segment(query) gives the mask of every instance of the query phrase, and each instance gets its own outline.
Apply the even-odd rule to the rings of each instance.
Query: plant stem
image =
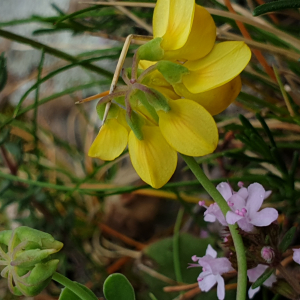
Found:
[[[173,256],[174,268],[176,279],[177,282],[180,283],[182,282],[182,278],[180,264],[180,258],[179,249],[180,245],[179,240],[180,239],[179,232],[182,220],[184,213],[184,209],[185,208],[181,207],[178,212],[174,228],[173,239]]]
[[[55,281],[59,283],[64,286],[70,290],[80,298],[80,299],[85,300],[94,300],[95,298],[93,297],[77,284],[66,277],[56,272],[55,272],[52,278]]]
[[[237,291],[236,300],[242,300],[246,299],[247,283],[247,267],[245,251],[242,239],[237,230],[237,224],[233,225],[228,225],[234,244],[236,252],[238,267],[238,272]],[[226,201],[215,187],[213,183],[209,180],[200,167],[194,158],[181,154],[181,155],[188,166],[203,187],[219,206],[225,217],[226,214],[230,209]]]

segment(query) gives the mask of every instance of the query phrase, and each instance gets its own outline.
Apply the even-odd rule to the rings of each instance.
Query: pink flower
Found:
[[[214,203],[212,204],[208,207],[206,206],[204,201],[200,201],[198,205],[202,206],[206,208],[206,210],[204,213],[204,220],[208,222],[214,222],[217,220],[224,226],[228,226],[228,225],[222,212],[217,203]]]
[[[248,277],[250,282],[255,282],[265,271],[268,267],[267,265],[258,264],[257,267],[250,269],[247,272]],[[276,276],[273,274],[262,284],[265,285],[267,287],[271,287],[276,280]],[[260,290],[260,286],[254,289],[253,290],[251,286],[248,292],[248,295],[250,299]]]
[[[261,252],[261,256],[267,263],[271,263],[273,260],[275,256],[275,252],[274,252],[273,248],[270,247],[270,246],[266,246],[262,248]]]
[[[298,249],[291,249],[294,251],[293,255],[293,259],[296,263],[300,264],[300,248]]]
[[[226,216],[226,220],[228,224],[234,224],[237,222],[240,228],[245,231],[249,232],[253,230],[254,226],[262,227],[270,225],[274,221],[278,218],[278,213],[276,209],[272,208],[265,208],[258,212],[265,198],[269,196],[271,192],[266,192],[262,186],[258,183],[253,183],[247,189],[243,187],[236,193],[233,194],[227,201],[228,205],[231,207],[232,211],[227,212]]]
[[[231,266],[230,261],[226,258],[217,258],[217,252],[208,244],[205,257],[198,257],[194,255],[191,259],[195,262],[198,261],[198,264],[191,264],[191,267],[196,267],[202,266],[202,271],[198,277],[199,288],[203,291],[208,292],[217,282],[217,295],[219,300],[223,300],[225,297],[225,285],[223,277],[221,275],[230,271],[235,270]]]

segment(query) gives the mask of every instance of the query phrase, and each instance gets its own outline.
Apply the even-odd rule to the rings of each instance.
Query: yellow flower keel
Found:
[[[88,155],[91,157],[96,157],[103,160],[107,161],[111,161],[118,157],[124,150],[127,145],[128,136],[128,132],[125,127],[120,124],[116,119],[108,119],[103,125],[89,150]]]
[[[166,141],[161,133],[159,128],[155,126],[143,126],[142,130],[144,139],[142,140],[137,139],[133,132],[130,132],[128,144],[129,152],[132,164],[134,168],[143,181],[155,188],[159,188],[168,182],[175,171],[177,163],[177,153]]]

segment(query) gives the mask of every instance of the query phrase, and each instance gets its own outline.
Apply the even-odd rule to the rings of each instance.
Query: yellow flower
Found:
[[[205,8],[195,4],[193,0],[158,0],[155,9],[153,19],[154,38],[162,38],[161,46],[164,51],[164,59],[175,61],[185,67],[189,70],[189,74],[183,74],[181,83],[171,83],[176,93],[180,96],[196,101],[209,111],[213,115],[220,113],[230,105],[238,95],[241,88],[241,83],[238,76],[247,65],[251,57],[251,52],[248,46],[243,42],[236,41],[228,42],[223,42],[215,45],[216,31],[216,27],[211,15],[207,12]],[[160,87],[163,82],[158,75],[156,81],[152,74],[152,82]]]
[[[215,42],[216,34],[216,27],[212,17],[203,7],[195,4],[195,0],[158,0],[154,11],[153,20],[153,32],[154,38],[160,37],[163,39],[161,45],[164,51],[164,59],[195,60],[203,57],[210,52]]]
[[[124,120],[125,111],[119,107],[104,123],[89,151],[90,156],[106,160],[113,160],[123,152],[127,145],[133,166],[140,177],[154,188],[159,188],[168,182],[176,169],[177,161],[177,152],[191,156],[202,156],[211,153],[216,149],[218,142],[218,130],[212,115],[220,113],[234,101],[241,89],[241,81],[239,75],[250,60],[251,52],[244,42],[225,42],[215,45],[216,29],[213,19],[204,8],[195,4],[195,0],[158,0],[154,13],[153,26],[155,42],[147,47],[141,46],[142,52],[138,52],[137,59],[148,59],[152,62],[143,60],[139,62],[139,67],[145,71],[138,77],[134,74],[130,81],[124,72],[122,77],[129,87],[122,95],[125,100],[121,105],[126,105],[127,114],[126,118],[131,130]],[[162,54],[163,59],[156,64],[153,60],[160,59]],[[154,55],[157,48],[159,55]]]

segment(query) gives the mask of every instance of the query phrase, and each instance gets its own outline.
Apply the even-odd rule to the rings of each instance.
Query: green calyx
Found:
[[[158,123],[158,116],[154,107],[149,103],[145,93],[140,90],[135,90],[135,92],[131,95],[130,100],[131,105],[134,107],[138,107],[139,103],[141,103],[147,110],[153,119]]]
[[[168,103],[168,100],[163,94],[156,90],[152,88],[149,88],[149,92],[147,92],[145,93],[149,101],[156,111],[164,110],[162,111],[168,112],[170,109],[170,107]]]
[[[126,114],[126,120],[129,126],[134,133],[136,137],[140,140],[143,140],[142,126],[144,125],[144,121],[143,120],[138,114],[133,111],[132,111],[130,115],[128,114]]]
[[[161,47],[162,38],[158,37],[154,39],[139,47],[137,52],[139,61],[140,60],[157,61],[163,59],[164,55],[164,51]]]
[[[0,274],[5,278],[11,278],[14,280],[8,280],[8,284],[11,291],[16,295],[34,296],[40,293],[49,283],[54,273],[59,262],[57,259],[53,259],[51,255],[59,251],[64,245],[60,242],[55,240],[51,235],[22,225],[14,230],[9,230],[0,232],[0,252],[1,262],[4,268]]]
[[[119,113],[120,107],[117,105],[113,103],[112,103],[107,116],[107,119],[117,118],[117,117]],[[103,120],[104,113],[105,111],[106,103],[102,103],[97,105],[96,108],[97,113],[100,120]]]
[[[157,64],[157,68],[158,70],[168,82],[172,85],[174,85],[182,82],[182,76],[188,74],[189,70],[185,67],[179,64],[163,60],[165,61],[159,61]]]

